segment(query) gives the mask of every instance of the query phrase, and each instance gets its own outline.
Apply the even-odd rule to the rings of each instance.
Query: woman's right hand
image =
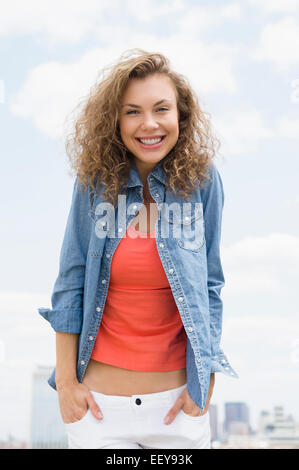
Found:
[[[65,424],[73,423],[82,419],[87,412],[89,408],[94,417],[100,421],[103,417],[100,408],[93,398],[92,394],[86,385],[77,381],[68,383],[58,386],[57,387],[60,411],[62,419]]]

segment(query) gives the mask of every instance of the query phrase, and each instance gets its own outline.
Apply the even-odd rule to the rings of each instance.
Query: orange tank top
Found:
[[[186,368],[186,345],[187,337],[166,275],[157,250],[155,235],[155,231],[147,234],[136,231],[131,224],[120,242],[114,254],[111,265],[110,281],[101,323],[91,356],[92,359],[122,368],[139,371],[168,371]]]

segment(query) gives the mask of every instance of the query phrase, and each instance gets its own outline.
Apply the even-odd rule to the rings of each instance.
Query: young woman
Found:
[[[220,258],[221,221],[224,197],[221,179],[213,161],[216,140],[212,136],[210,124],[186,78],[172,70],[167,59],[162,54],[133,49],[121,57],[92,89],[76,122],[75,130],[66,147],[76,174],[71,206],[60,256],[60,268],[52,296],[52,310],[39,307],[39,313],[48,320],[56,332],[56,366],[48,382],[58,393],[60,410],[68,435],[69,448],[210,448],[209,405],[214,385],[214,372],[220,372],[237,377],[220,347],[222,308],[220,293],[224,280]]]

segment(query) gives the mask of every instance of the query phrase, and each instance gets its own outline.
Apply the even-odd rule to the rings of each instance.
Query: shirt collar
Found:
[[[143,186],[141,179],[135,164],[132,160],[130,163],[130,171],[127,183],[127,186],[129,187],[140,186],[138,185]],[[167,175],[165,171],[162,167],[162,166],[164,159],[162,159],[155,167],[150,174],[149,177],[154,177],[160,181],[161,183],[165,185],[167,179]]]

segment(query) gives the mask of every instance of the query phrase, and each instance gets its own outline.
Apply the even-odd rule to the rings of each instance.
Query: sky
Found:
[[[210,113],[212,126],[221,143],[216,162],[223,181],[225,197],[221,246],[222,263],[226,282],[222,291],[223,307],[222,347],[240,378],[236,380],[218,372],[211,404],[217,404],[221,420],[226,401],[244,401],[249,405],[251,425],[256,427],[261,409],[271,411],[276,404],[281,406],[299,422],[299,307],[298,303],[299,227],[299,0],[192,1],[124,0],[102,1],[36,0],[0,0],[0,65],[1,205],[0,370],[0,441],[10,434],[20,439],[29,439],[30,425],[32,374],[37,365],[53,365],[55,361],[55,332],[37,312],[37,307],[50,307],[50,297],[58,273],[59,255],[69,209],[74,179],[64,147],[72,111],[95,82],[102,68],[117,61],[125,50],[136,47],[165,54],[174,69],[188,78],[204,110]]]

